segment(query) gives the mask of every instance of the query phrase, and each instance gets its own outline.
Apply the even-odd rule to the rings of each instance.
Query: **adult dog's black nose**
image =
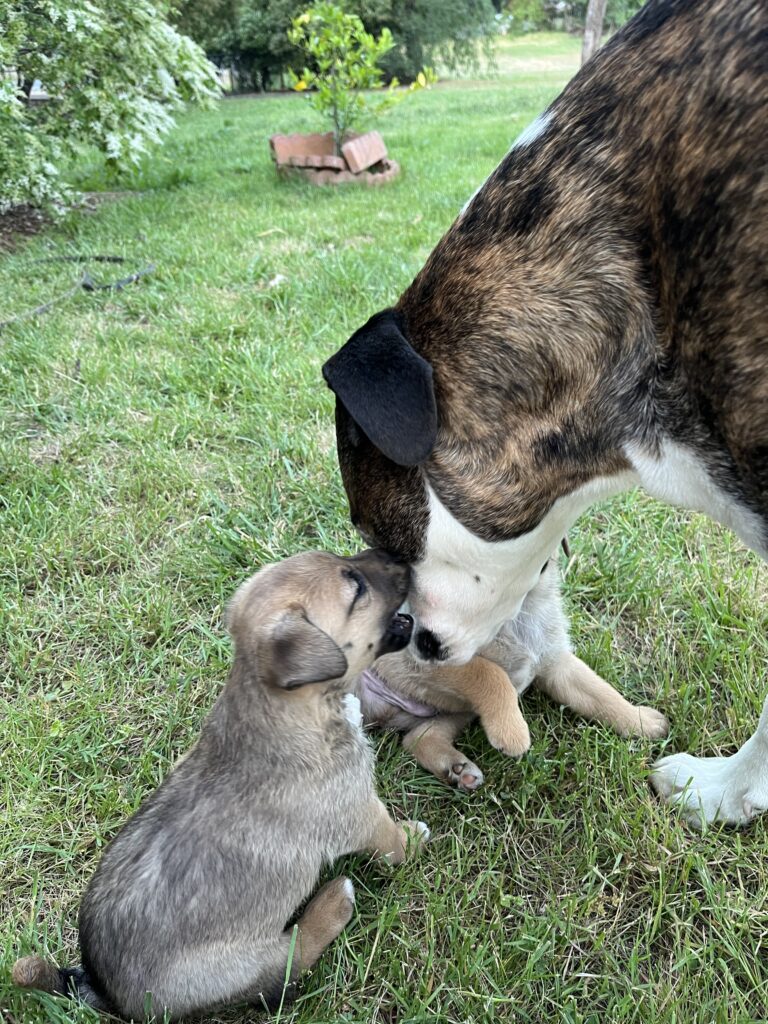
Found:
[[[437,636],[429,630],[425,629],[419,629],[416,635],[415,642],[418,653],[426,660],[433,661],[442,661],[447,657],[448,653],[442,646]]]

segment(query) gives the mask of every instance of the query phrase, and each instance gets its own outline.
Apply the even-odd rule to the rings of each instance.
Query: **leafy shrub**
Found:
[[[384,28],[377,39],[366,31],[360,18],[329,2],[319,2],[295,18],[288,33],[289,41],[302,51],[313,66],[304,68],[301,75],[291,72],[294,88],[299,91],[314,90],[307,94],[313,106],[332,123],[336,153],[340,156],[342,143],[348,131],[368,115],[379,113],[404,97],[406,93],[394,91],[399,82],[392,78],[387,94],[376,103],[361,90],[376,90],[382,87],[383,72],[378,64],[394,45],[390,29]],[[430,68],[420,71],[410,90],[425,87],[436,79]]]
[[[68,194],[60,173],[64,160],[82,142],[97,147],[113,169],[137,163],[150,145],[158,143],[173,124],[173,110],[186,101],[207,101],[218,93],[214,72],[200,48],[167,22],[171,0],[30,0],[0,5],[0,69],[5,69],[0,84],[0,211],[21,202],[37,205],[64,203]],[[29,104],[28,93],[35,78],[39,78],[51,99],[41,104]]]

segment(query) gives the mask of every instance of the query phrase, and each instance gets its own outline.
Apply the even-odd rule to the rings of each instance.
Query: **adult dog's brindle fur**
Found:
[[[765,78],[768,55],[767,6],[757,0],[651,0],[640,14],[611,39],[550,107],[551,125],[530,145],[513,148],[435,249],[394,310],[410,345],[432,365],[439,418],[438,439],[424,467],[431,487],[454,516],[484,540],[503,540],[532,530],[556,499],[592,478],[628,468],[621,446],[632,441],[653,447],[663,434],[695,447],[718,484],[768,523],[768,346],[765,341],[767,142]],[[339,457],[356,519],[376,541],[415,561],[422,553],[427,506],[421,471],[394,465],[363,438],[352,452],[347,412],[339,407]]]
[[[411,607],[419,624],[414,643],[420,658],[455,665],[465,663],[517,614],[560,536],[592,501],[638,484],[658,498],[706,512],[768,558],[768,374],[766,238],[768,234],[768,4],[763,0],[650,0],[639,14],[606,44],[517,143],[460,215],[394,308],[375,315],[323,367],[336,396],[339,461],[353,519],[367,539],[413,562]],[[768,806],[768,699],[757,732],[731,759],[698,759],[678,754],[660,761],[652,781],[661,794],[684,807],[690,819],[746,821]]]

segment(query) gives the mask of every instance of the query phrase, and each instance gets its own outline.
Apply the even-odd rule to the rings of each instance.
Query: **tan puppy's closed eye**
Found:
[[[92,1007],[141,1020],[148,1008],[159,1018],[198,1015],[235,1001],[274,1006],[293,993],[297,977],[341,931],[353,912],[354,891],[350,880],[339,876],[319,890],[292,927],[289,923],[312,891],[327,860],[354,851],[367,851],[398,862],[429,833],[422,822],[395,823],[376,794],[371,749],[361,730],[359,703],[350,691],[355,677],[379,655],[400,650],[409,642],[412,621],[397,611],[408,593],[409,571],[379,552],[369,551],[347,559],[320,552],[302,554],[260,571],[239,589],[226,612],[235,647],[235,659],[226,685],[205,722],[198,742],[109,844],[82,901],[79,923],[83,968],[59,970],[38,956],[22,958],[12,970],[15,984],[78,996]],[[285,992],[286,969],[293,948],[289,983]]]

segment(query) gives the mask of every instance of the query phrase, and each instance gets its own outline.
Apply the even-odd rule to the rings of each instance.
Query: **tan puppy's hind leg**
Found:
[[[650,707],[633,705],[623,697],[609,684],[572,653],[566,652],[535,681],[535,685],[557,702],[588,718],[608,724],[621,736],[642,736],[655,739],[667,736],[669,724],[664,715]]]
[[[307,906],[297,923],[298,933],[295,948],[294,963],[298,962],[299,971],[310,968],[329,944],[336,939],[351,918],[354,908],[354,888],[349,878],[339,877],[323,885]],[[291,929],[286,934],[290,935]]]
[[[354,888],[349,878],[337,877],[322,886],[308,904],[294,926],[288,928],[278,937],[255,951],[247,951],[258,963],[259,982],[242,992],[230,992],[228,998],[246,998],[255,1005],[275,1010],[283,1003],[288,1004],[295,998],[297,980],[302,972],[312,967],[326,948],[337,938],[351,918],[354,908]],[[228,972],[231,976],[232,964],[227,961]],[[226,973],[219,968],[218,974]]]
[[[256,942],[222,939],[189,946],[159,969],[150,987],[152,1003],[157,1020],[163,1019],[163,1008],[170,1008],[174,1020],[192,1014],[199,1018],[199,1007],[245,1000],[274,1009],[284,1001],[288,1003],[295,997],[297,980],[302,971],[312,966],[324,950],[340,933],[351,918],[354,907],[354,890],[350,879],[339,877],[325,884],[309,903],[295,925],[275,935]],[[142,985],[124,998],[125,1019],[145,1020],[147,996]]]
[[[441,780],[453,785],[466,792],[471,792],[483,784],[484,778],[482,771],[453,746],[455,738],[475,717],[474,713],[442,715],[421,722],[402,737],[402,746],[410,752],[421,766]]]

